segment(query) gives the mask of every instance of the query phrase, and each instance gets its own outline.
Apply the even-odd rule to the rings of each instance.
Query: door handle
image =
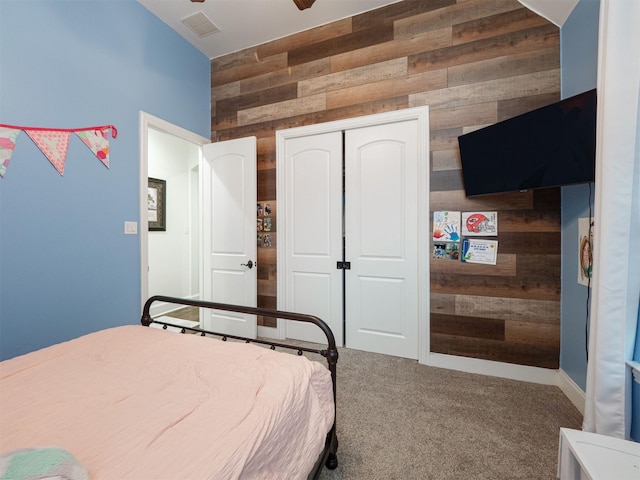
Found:
[[[245,264],[241,264],[241,266],[247,266],[249,270],[250,269],[254,266],[254,262],[253,264],[252,260],[250,260]]]

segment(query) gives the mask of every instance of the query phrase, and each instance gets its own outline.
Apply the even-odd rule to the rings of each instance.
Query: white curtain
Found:
[[[600,0],[598,68],[597,88],[598,96],[594,253],[594,268],[585,409],[583,430],[628,439],[631,420],[631,375],[625,362],[632,359],[638,318],[638,301],[640,294],[640,16],[640,0]]]

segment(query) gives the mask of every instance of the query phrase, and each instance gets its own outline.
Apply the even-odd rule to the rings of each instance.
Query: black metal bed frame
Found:
[[[336,372],[338,353],[334,336],[329,326],[319,318],[311,315],[283,311],[241,306],[166,296],[152,296],[145,303],[141,319],[142,325],[149,326],[153,323],[162,325],[164,329],[171,327],[179,328],[181,333],[191,332],[198,333],[202,336],[211,335],[218,337],[223,341],[230,339],[239,340],[249,343],[255,343],[269,346],[273,350],[280,348],[297,351],[299,356],[305,352],[322,355],[326,360],[332,379],[334,406],[334,422],[326,437],[325,446],[308,478],[316,480],[322,470],[323,465],[332,470],[336,468],[338,464],[337,454],[338,442],[336,432]],[[260,339],[254,339],[206,330],[200,328],[178,325],[154,319],[150,315],[150,305],[156,301],[170,303],[183,306],[189,306],[241,313],[314,324],[322,330],[327,340],[327,349],[319,349],[302,346],[296,346],[283,343]]]

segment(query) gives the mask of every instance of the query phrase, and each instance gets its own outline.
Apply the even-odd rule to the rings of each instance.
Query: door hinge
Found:
[[[337,269],[348,270],[350,270],[350,262],[346,262],[338,261],[337,264]]]

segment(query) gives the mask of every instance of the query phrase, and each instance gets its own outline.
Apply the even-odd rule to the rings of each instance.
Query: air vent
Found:
[[[191,30],[199,37],[204,37],[220,31],[220,29],[202,12],[198,12],[194,14],[184,18],[181,21]]]

